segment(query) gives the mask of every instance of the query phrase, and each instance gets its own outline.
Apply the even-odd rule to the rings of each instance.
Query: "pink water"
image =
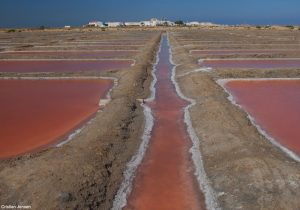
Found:
[[[76,79],[72,80],[0,80],[0,159],[7,158],[42,148],[59,141],[74,129],[94,114],[99,108],[99,102],[100,98],[104,98],[114,83],[110,80],[104,80],[100,79],[94,80],[85,80]]]
[[[259,126],[280,143],[300,156],[300,79],[298,80],[250,80],[252,81],[236,80],[230,81],[224,86],[233,96],[236,102],[242,106],[255,120]]]

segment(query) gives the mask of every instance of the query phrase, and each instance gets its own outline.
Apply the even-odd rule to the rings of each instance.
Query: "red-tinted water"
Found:
[[[199,64],[204,67],[206,67],[217,68],[215,69],[222,68],[238,68],[259,69],[266,69],[277,68],[275,69],[282,68],[299,68],[300,66],[300,58],[299,60],[295,59],[269,60],[271,59],[261,60],[229,60],[223,59],[225,60],[205,60]]]
[[[300,52],[299,50],[287,50],[281,49],[275,50],[277,49],[258,50],[249,50],[243,49],[245,50],[192,50],[191,53],[193,55],[230,55],[241,54],[245,55],[256,54],[267,54],[284,53],[293,53]]]
[[[116,69],[129,68],[133,64],[133,60],[14,60],[12,61],[0,61],[0,72],[67,72],[90,71],[103,71],[112,69]]]
[[[156,66],[157,70],[156,74],[158,80],[156,86],[156,97],[154,101],[148,104],[152,109],[154,114],[155,122],[149,147],[142,163],[137,172],[132,192],[128,199],[128,203],[125,209],[150,210],[158,209],[179,210],[187,209],[191,210],[198,209],[205,209],[203,198],[198,186],[196,179],[193,174],[193,164],[190,159],[190,154],[188,150],[191,146],[191,140],[189,139],[183,119],[183,109],[188,103],[180,99],[176,92],[171,79],[171,72],[172,66],[169,60],[169,48],[166,37],[163,38],[161,51],[159,54],[159,62]]]
[[[0,80],[0,159],[18,155],[37,149],[56,142],[63,136],[70,132],[94,114],[99,108],[99,102],[100,98],[104,97],[113,84],[111,80],[101,80],[95,80]]]
[[[110,50],[112,51],[97,51],[93,52],[89,51],[24,51],[4,52],[0,53],[0,56],[28,56],[37,56],[41,57],[46,56],[53,56],[57,58],[61,57],[90,58],[99,58],[103,57],[108,58],[106,57],[114,58],[118,57],[131,56],[136,54],[140,51],[125,51],[127,50],[121,51],[116,51]]]
[[[229,81],[224,87],[234,96],[236,102],[239,104],[253,117],[260,127],[281,144],[293,151],[300,156],[300,131],[299,127],[300,123],[300,79],[298,80],[253,80],[249,81],[239,80]]]

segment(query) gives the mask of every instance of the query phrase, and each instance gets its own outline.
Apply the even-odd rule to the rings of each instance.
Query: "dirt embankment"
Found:
[[[136,65],[129,70],[111,71],[103,73],[87,73],[79,75],[78,73],[56,74],[35,74],[35,76],[113,76],[119,78],[119,83],[112,93],[112,100],[102,111],[97,114],[92,123],[85,126],[81,133],[76,136],[73,140],[62,147],[58,148],[50,148],[38,153],[25,155],[21,157],[9,160],[0,161],[0,205],[31,205],[33,209],[110,209],[114,196],[123,178],[123,172],[127,163],[136,151],[140,141],[140,137],[143,131],[144,116],[143,111],[136,99],[141,98],[146,98],[149,93],[149,85],[151,81],[151,76],[152,64],[160,39],[160,33],[157,33],[136,59],[137,61]],[[10,74],[4,76],[22,76],[22,74]]]
[[[230,103],[227,99],[227,95],[220,86],[216,84],[215,79],[219,78],[238,77],[299,77],[299,70],[284,71],[276,70],[250,71],[226,70],[226,72],[222,71],[218,72],[202,72],[194,73],[181,77],[177,77],[180,87],[185,95],[196,100],[197,104],[190,110],[192,119],[193,126],[201,142],[201,150],[203,157],[205,169],[213,187],[217,193],[220,206],[224,209],[268,209],[272,210],[277,209],[300,209],[300,164],[294,161],[264,138],[250,122],[244,112]],[[188,55],[188,51],[184,48],[180,47],[174,36],[171,36],[171,43],[174,48],[174,58],[176,63],[181,65],[177,67],[177,75],[185,73],[193,70],[199,68],[194,60]]]

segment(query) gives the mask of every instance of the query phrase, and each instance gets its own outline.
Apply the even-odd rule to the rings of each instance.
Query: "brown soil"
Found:
[[[186,96],[195,99],[197,103],[190,111],[193,125],[197,134],[201,141],[201,150],[206,171],[212,186],[215,190],[218,196],[218,202],[223,209],[300,209],[300,165],[274,146],[260,134],[248,119],[244,111],[231,104],[227,98],[228,96],[219,85],[216,84],[216,79],[222,78],[275,77],[300,77],[300,70],[295,69],[287,70],[236,70],[225,69],[208,72],[204,72],[192,73],[181,77],[177,77],[180,87]],[[249,34],[255,36],[260,33],[276,37],[288,32],[260,32],[260,30],[241,30],[237,31],[229,30],[199,30],[192,33],[183,31],[172,33],[170,37],[174,52],[174,59],[176,64],[181,64],[177,68],[177,76],[199,68],[196,58],[188,55],[189,50],[196,46],[183,47],[179,40],[183,38],[226,40],[235,40],[236,36],[228,34],[233,32],[241,34],[240,36]],[[299,38],[299,32],[289,33],[293,36]],[[249,39],[244,36],[241,40],[247,41]]]
[[[148,39],[143,48],[143,52],[134,57],[137,61],[135,66],[127,70],[116,70],[105,72],[63,73],[11,73],[1,74],[1,76],[104,76],[113,76],[118,78],[119,83],[112,93],[112,100],[103,110],[97,114],[92,123],[85,126],[81,133],[70,142],[59,148],[49,148],[40,152],[26,155],[13,159],[0,161],[0,205],[31,205],[33,209],[109,209],[123,177],[123,172],[127,163],[136,151],[140,141],[140,137],[143,131],[144,121],[143,111],[136,99],[141,98],[146,98],[149,93],[149,85],[151,81],[150,73],[152,69],[152,64],[160,38],[160,32],[139,32],[135,31],[130,33],[122,32],[104,32],[100,37],[140,37]],[[84,36],[89,37],[94,32],[85,32]],[[29,37],[35,32],[29,32]]]

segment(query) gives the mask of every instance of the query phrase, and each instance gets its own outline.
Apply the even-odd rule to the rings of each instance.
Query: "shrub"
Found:
[[[294,26],[290,25],[285,26],[290,29],[294,29]]]
[[[184,25],[184,22],[182,20],[178,20],[174,22],[176,23],[174,24],[179,25]]]
[[[263,27],[259,26],[256,26],[257,29],[261,29]]]
[[[9,29],[7,32],[9,33],[16,32],[16,30],[14,29]]]
[[[39,28],[40,30],[44,30],[45,28],[45,26],[40,26]]]

